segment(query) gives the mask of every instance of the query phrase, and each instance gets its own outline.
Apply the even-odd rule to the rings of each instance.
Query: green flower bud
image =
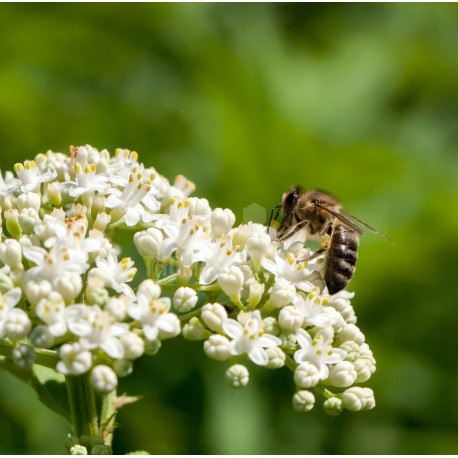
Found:
[[[103,307],[106,302],[107,302],[109,298],[109,294],[107,290],[104,288],[95,288],[97,289],[93,289],[87,297],[87,303],[91,305],[97,305],[101,307]]]
[[[113,454],[112,449],[109,445],[95,445],[91,450],[91,454],[94,455],[111,455]]]
[[[341,413],[343,409],[342,400],[336,397],[331,397],[324,402],[323,406],[325,413],[332,416],[336,416],[340,414]]]
[[[225,374],[225,379],[227,383],[231,388],[238,389],[243,387],[247,385],[249,381],[249,373],[247,368],[243,365],[239,364],[235,364],[228,369]]]
[[[265,333],[273,335],[277,337],[279,336],[281,332],[280,327],[277,320],[273,317],[268,317],[263,320],[264,326],[264,331]]]
[[[293,397],[292,403],[295,410],[299,412],[306,412],[311,410],[314,406],[315,398],[312,392],[306,390],[302,390],[295,393]]]
[[[0,293],[5,293],[12,289],[14,286],[9,276],[5,275],[0,275]]]
[[[157,339],[153,341],[146,341],[145,344],[144,353],[148,355],[154,355],[158,352],[162,345],[160,340],[158,339]]]
[[[192,341],[206,340],[211,334],[209,331],[204,328],[202,324],[197,317],[194,317],[183,327],[182,332],[183,337],[187,340]]]
[[[77,437],[75,436],[69,436],[66,440],[64,445],[68,452],[69,451],[70,453],[70,450],[73,446],[78,445],[79,445],[79,441]]]
[[[280,338],[282,342],[281,346],[285,351],[290,352],[294,351],[296,348],[296,337],[294,333],[285,332],[285,333],[280,334],[279,337]]]
[[[104,445],[104,439],[98,436],[81,435],[79,439],[80,439],[80,443],[86,447],[86,448],[91,449],[95,446],[98,445]]]
[[[4,215],[7,229],[10,234],[17,239],[22,235],[22,231],[20,226],[19,223],[19,213],[17,209],[12,209],[5,211]]]

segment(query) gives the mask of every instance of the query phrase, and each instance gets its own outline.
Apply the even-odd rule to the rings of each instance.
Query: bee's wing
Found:
[[[316,206],[325,210],[331,214],[350,227],[358,233],[363,236],[365,236],[365,234],[363,230],[359,227],[349,220],[344,216],[338,212],[331,209],[330,208],[320,204],[316,204]]]
[[[358,218],[351,214],[342,210],[340,210],[340,212],[347,216],[352,218],[369,230],[379,235],[380,235],[390,242],[390,243],[395,244],[390,238],[381,233]]]

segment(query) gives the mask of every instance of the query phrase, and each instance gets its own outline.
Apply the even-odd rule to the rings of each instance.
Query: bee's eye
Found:
[[[291,194],[290,192],[286,198],[286,202],[285,203],[288,207],[292,207],[296,201],[298,197],[297,193],[296,192],[292,192]]]

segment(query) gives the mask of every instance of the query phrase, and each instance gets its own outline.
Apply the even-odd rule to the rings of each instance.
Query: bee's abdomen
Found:
[[[357,259],[357,251],[359,240],[357,233],[346,225],[336,225],[332,235],[330,247],[327,253],[325,271],[325,282],[330,294],[334,294],[346,287],[351,279],[355,271],[355,266]]]

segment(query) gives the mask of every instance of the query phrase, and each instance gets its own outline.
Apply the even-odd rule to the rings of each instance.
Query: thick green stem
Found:
[[[89,380],[89,374],[85,374],[78,376],[66,376],[67,389],[68,393],[71,415],[71,422],[74,433],[78,438],[82,435],[99,436],[98,423],[94,392]]]
[[[157,281],[156,283],[162,287],[163,286],[169,285],[171,283],[175,282],[177,279],[177,274],[175,273],[173,274],[158,280]]]

